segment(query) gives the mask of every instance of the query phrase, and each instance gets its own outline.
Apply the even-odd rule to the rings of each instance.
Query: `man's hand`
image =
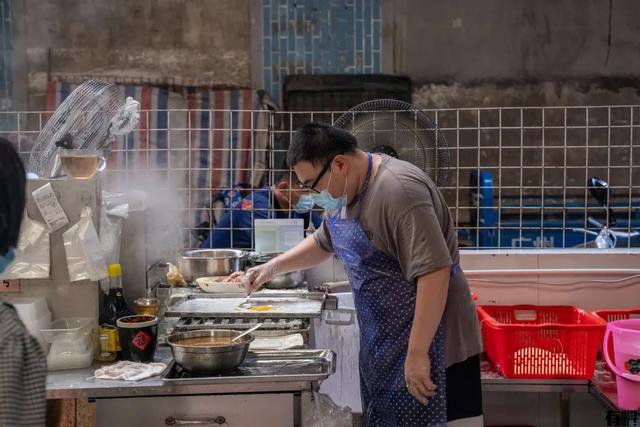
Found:
[[[446,302],[449,280],[449,265],[434,272],[423,275],[418,280],[415,312],[408,346],[404,372],[409,393],[424,405],[428,404],[428,399],[434,395],[436,387],[431,380],[431,364],[428,352],[441,320]]]
[[[229,276],[228,281],[239,281],[239,285],[244,291],[246,295],[249,295],[257,290],[265,283],[269,281],[277,274],[275,265],[272,260],[266,263],[249,269],[245,272],[236,272]]]
[[[405,361],[404,372],[405,380],[408,391],[413,396],[425,406],[428,404],[430,398],[435,395],[436,386],[431,380],[431,363],[428,354],[408,354]]]

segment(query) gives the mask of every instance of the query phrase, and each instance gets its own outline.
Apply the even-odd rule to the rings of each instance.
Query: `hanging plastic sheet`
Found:
[[[107,272],[104,252],[94,225],[92,218],[92,212],[90,207],[85,207],[82,211],[81,216],[79,221],[63,233],[63,238],[67,261],[70,280],[73,282],[83,280],[97,281],[107,277]]]
[[[25,211],[20,231],[20,235],[17,247],[15,253],[16,255],[14,260],[2,274],[0,274],[0,279],[8,280],[13,279],[33,279],[48,278],[50,273],[50,240],[48,228],[44,223],[30,219]]]

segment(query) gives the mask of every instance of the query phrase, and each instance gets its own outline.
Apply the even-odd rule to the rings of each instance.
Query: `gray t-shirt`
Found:
[[[459,262],[458,242],[452,216],[441,193],[426,173],[409,163],[382,154],[382,161],[376,176],[370,183],[362,201],[360,221],[364,229],[376,248],[392,258],[397,260],[407,280],[414,282],[421,276]],[[444,317],[446,330],[446,367],[460,362],[483,351],[476,311],[465,276],[461,271],[450,281]],[[316,241],[327,251],[333,252],[330,234],[324,221],[322,225],[314,234]],[[350,217],[356,215],[357,202],[347,208],[346,215]]]

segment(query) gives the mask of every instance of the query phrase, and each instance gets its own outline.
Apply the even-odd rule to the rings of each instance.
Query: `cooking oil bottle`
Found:
[[[111,354],[121,351],[119,343],[116,322],[118,318],[133,314],[127,305],[124,298],[123,291],[121,264],[108,264],[109,284],[109,291],[108,295],[103,296],[103,303],[100,307],[100,325],[101,353],[103,352],[102,345],[103,336],[107,336],[105,344],[106,348],[105,352]]]

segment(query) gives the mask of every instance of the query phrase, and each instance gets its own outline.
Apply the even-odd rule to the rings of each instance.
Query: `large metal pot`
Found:
[[[246,259],[247,253],[241,250],[225,249],[200,249],[196,250],[185,251],[178,261],[178,266],[183,276],[186,281],[192,281],[200,277],[228,275],[236,271],[243,270],[246,264]]]
[[[181,345],[179,341],[189,338],[212,337],[226,337],[233,338],[242,333],[240,331],[230,330],[213,330],[198,330],[176,333],[173,334],[166,340],[171,347],[174,359],[181,367],[190,372],[200,374],[219,374],[232,371],[242,364],[247,354],[250,344],[255,338],[250,334],[243,337],[233,344],[221,346],[197,346]]]

